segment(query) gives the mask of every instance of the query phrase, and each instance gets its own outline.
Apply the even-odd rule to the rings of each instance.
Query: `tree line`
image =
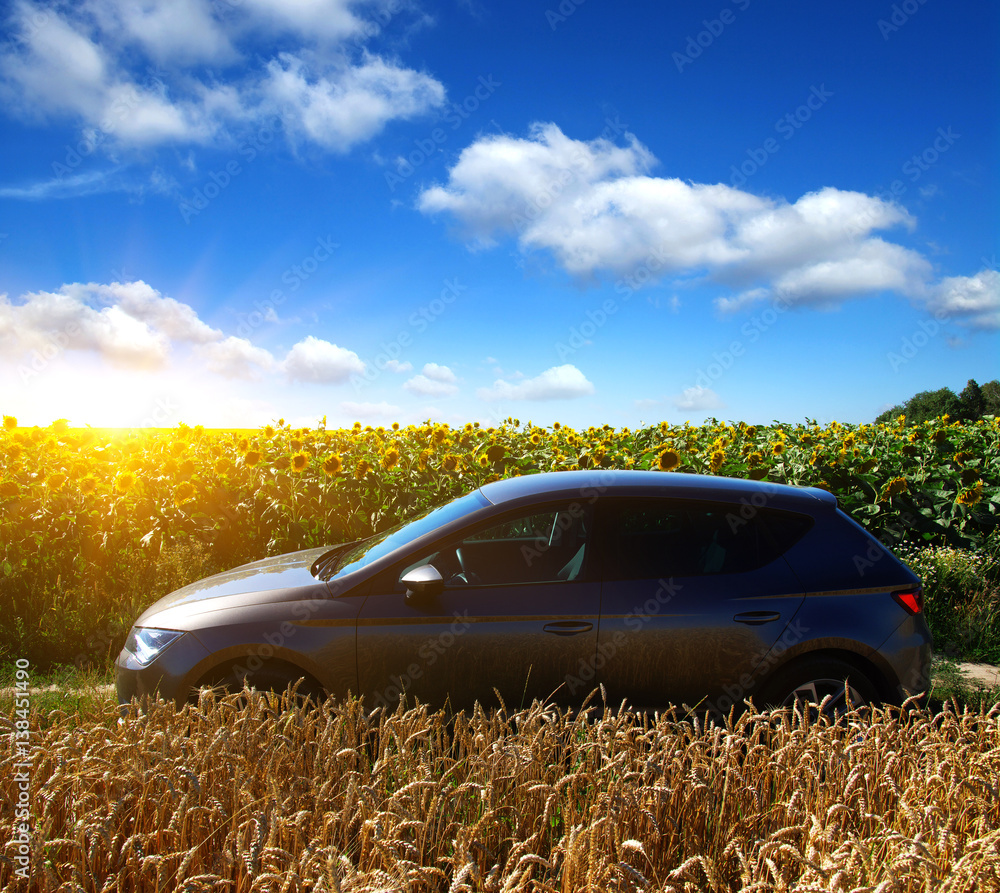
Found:
[[[995,379],[980,386],[975,379],[969,379],[965,388],[957,396],[948,386],[934,391],[923,391],[916,394],[903,404],[897,405],[879,415],[875,421],[879,423],[887,423],[903,415],[909,425],[916,424],[948,414],[953,420],[972,422],[987,416],[1000,416],[1000,381]]]

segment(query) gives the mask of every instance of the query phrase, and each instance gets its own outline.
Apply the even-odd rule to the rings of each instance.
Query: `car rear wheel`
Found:
[[[769,685],[763,695],[764,705],[770,707],[790,707],[821,703],[829,696],[824,708],[824,713],[833,719],[852,708],[867,706],[879,700],[877,689],[867,676],[849,663],[836,658],[813,658],[798,663],[781,672]]]

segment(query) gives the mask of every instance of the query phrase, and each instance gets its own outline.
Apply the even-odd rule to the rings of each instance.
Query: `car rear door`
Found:
[[[653,709],[670,703],[709,706],[723,710],[753,694],[762,677],[757,674],[763,658],[782,636],[799,634],[790,624],[804,597],[801,585],[780,555],[789,542],[803,535],[811,522],[806,517],[747,506],[669,499],[603,499],[598,520],[603,549],[604,573],[596,677],[605,686],[612,705],[626,699],[634,708]]]
[[[565,683],[580,666],[593,663],[600,609],[600,585],[589,556],[592,548],[592,507],[573,504],[550,505],[509,514],[463,536],[438,544],[426,553],[414,555],[377,578],[361,610],[357,633],[359,686],[369,703],[393,707],[402,693],[437,706],[449,698],[454,707],[466,707],[478,700],[486,706],[498,706],[494,688],[509,708],[521,707],[536,698],[564,703],[572,699]],[[399,577],[421,564],[434,564],[446,582],[441,594],[424,599],[408,599]]]

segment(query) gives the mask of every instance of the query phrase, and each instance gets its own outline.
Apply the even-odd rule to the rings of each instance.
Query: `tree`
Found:
[[[882,413],[876,418],[876,422],[886,424],[892,422],[901,415],[905,416],[906,424],[912,425],[947,414],[953,419],[970,422],[978,420],[987,415],[1000,416],[1000,380],[993,380],[981,386],[973,379],[969,379],[966,386],[958,396],[948,387],[933,391],[924,391],[917,394],[904,403]]]
[[[974,421],[983,417],[985,406],[985,401],[980,387],[974,379],[969,379],[966,386],[960,394],[959,399],[961,406],[958,416],[964,421]]]
[[[1000,416],[1000,380],[993,380],[982,385],[980,390],[984,400],[984,415]]]

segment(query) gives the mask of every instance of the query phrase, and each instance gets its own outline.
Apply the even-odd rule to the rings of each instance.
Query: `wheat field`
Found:
[[[55,714],[31,733],[30,879],[17,875],[14,716],[4,721],[1,883],[5,890],[70,891],[556,891],[977,891],[1000,890],[1000,711],[885,709],[842,715],[836,722],[788,711],[747,712],[716,725],[677,712],[645,718],[603,707],[576,718],[537,704],[522,712],[493,711],[449,717],[420,708],[368,712],[358,700],[317,708],[259,694],[219,697],[205,691],[197,705],[152,704],[121,719],[112,703],[91,716]]]

